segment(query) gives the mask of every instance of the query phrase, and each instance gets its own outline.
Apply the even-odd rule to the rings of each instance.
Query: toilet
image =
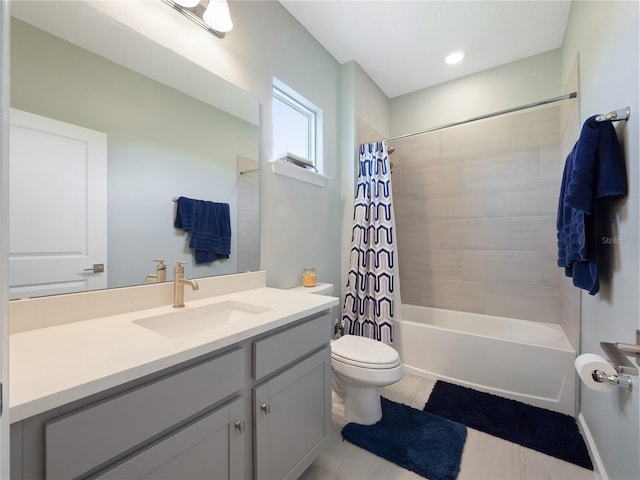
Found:
[[[404,372],[398,352],[390,346],[372,339],[355,335],[345,335],[331,342],[331,356],[333,393],[344,406],[344,416],[347,422],[353,422],[365,425],[370,425],[379,421],[382,416],[379,388],[393,384],[402,379]],[[296,287],[295,290],[324,295],[331,295],[334,287],[330,284],[319,284],[314,288]]]
[[[382,416],[380,396],[378,389],[395,383],[402,379],[404,373],[398,352],[390,346],[378,341],[369,338],[353,335],[345,335],[331,342],[331,361],[333,377],[334,392],[344,400],[345,410],[344,416],[347,421],[366,425],[370,425],[379,421]]]

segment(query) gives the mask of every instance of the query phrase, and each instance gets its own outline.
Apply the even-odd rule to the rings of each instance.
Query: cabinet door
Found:
[[[326,347],[254,389],[255,449],[255,476],[257,480],[272,480],[297,478],[318,456],[331,429],[330,350]]]
[[[46,480],[66,480],[72,478],[81,478],[88,472],[96,471],[99,466],[108,465],[155,439],[190,419],[243,388],[245,382],[246,368],[245,349],[237,348],[229,352],[187,367],[139,387],[46,422],[44,428],[46,449],[45,454]]]
[[[237,400],[207,415],[153,444],[148,448],[123,461],[113,468],[93,478],[103,480],[164,479],[197,480],[208,479],[244,479],[244,424],[235,422],[245,422],[242,398]]]

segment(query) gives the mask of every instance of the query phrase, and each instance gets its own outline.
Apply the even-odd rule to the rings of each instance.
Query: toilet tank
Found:
[[[291,289],[293,291],[323,295],[332,295],[334,288],[332,284],[324,283],[317,283],[315,287],[310,287],[298,286]]]
[[[308,287],[300,286],[294,287],[290,290],[304,293],[308,293],[328,296],[333,295],[334,287],[332,284],[324,283],[317,283],[316,287]],[[335,306],[331,308],[330,314],[333,322],[332,333],[332,339],[338,338],[340,329],[339,328],[341,306]]]

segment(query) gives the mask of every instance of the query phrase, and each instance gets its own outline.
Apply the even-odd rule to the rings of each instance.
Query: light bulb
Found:
[[[451,53],[445,58],[445,62],[448,64],[452,65],[460,62],[464,59],[465,55],[465,52],[461,51],[456,51]]]
[[[211,0],[206,11],[203,13],[203,20],[208,26],[217,31],[222,32],[228,32],[234,27],[230,17],[229,8],[226,0]]]
[[[175,3],[186,8],[192,8],[197,6],[200,2],[200,0],[174,0]]]

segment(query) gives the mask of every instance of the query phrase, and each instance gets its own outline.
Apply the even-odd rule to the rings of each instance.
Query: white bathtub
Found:
[[[394,345],[398,350],[407,373],[430,378],[437,378],[574,416],[575,405],[575,352],[562,329],[559,325],[402,304],[402,320],[396,320],[394,327]]]

